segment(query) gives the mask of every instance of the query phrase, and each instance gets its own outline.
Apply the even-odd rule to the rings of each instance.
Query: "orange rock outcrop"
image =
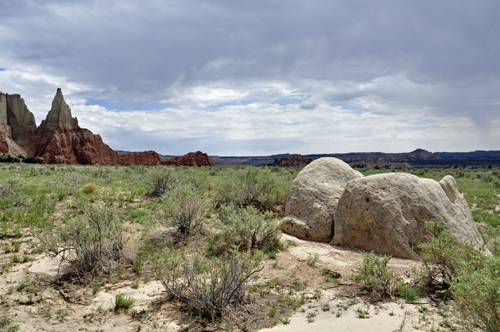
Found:
[[[198,151],[194,153],[192,152],[180,157],[174,157],[170,159],[161,161],[163,165],[184,166],[214,166],[213,160],[205,153]]]
[[[94,134],[89,130],[79,126],[77,118],[71,116],[71,111],[64,99],[61,89],[58,89],[50,110],[45,120],[37,128],[33,115],[27,108],[22,98],[18,95],[7,95],[0,92],[0,152],[12,154],[16,156],[20,154],[41,159],[44,163],[70,164],[131,165],[163,165],[214,166],[209,156],[200,152],[188,154],[182,157],[175,157],[173,161],[161,159],[158,153],[154,151],[149,151],[119,154],[104,143],[100,135]]]

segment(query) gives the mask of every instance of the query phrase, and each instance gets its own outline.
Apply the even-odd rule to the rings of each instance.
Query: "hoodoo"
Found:
[[[70,107],[65,101],[61,90],[59,87],[53,100],[51,109],[38,128],[33,114],[29,111],[20,95],[9,95],[0,92],[0,152],[16,156],[20,155],[38,158],[47,163],[66,164],[134,165],[159,165],[163,164],[184,165],[213,166],[210,157],[200,152],[193,155],[189,154],[174,163],[161,160],[160,156],[154,151],[150,151],[119,154],[104,143],[100,135],[94,134],[89,130],[79,126],[77,118],[72,116]]]
[[[58,89],[56,94],[52,103],[52,107],[47,116],[36,130],[34,136],[34,147],[33,154],[45,162],[61,164],[90,164],[113,165],[160,165],[161,161],[158,154],[153,151],[120,155],[103,142],[101,136],[93,133],[89,130],[79,126],[77,118],[72,116],[70,108],[65,101],[61,89]]]

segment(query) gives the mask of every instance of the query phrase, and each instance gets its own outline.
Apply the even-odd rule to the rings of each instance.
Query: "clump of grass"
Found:
[[[356,312],[357,316],[357,317],[361,319],[370,318],[370,312],[368,308],[358,308]]]
[[[101,286],[100,283],[94,283],[96,284],[92,284],[91,287],[92,290],[94,295],[96,295],[100,289]]]
[[[136,258],[133,263],[133,269],[136,273],[140,274],[142,271],[142,256],[139,252],[136,256]]]
[[[320,270],[321,275],[324,277],[324,282],[339,282],[339,278],[342,276],[338,273],[333,271],[331,271],[327,268],[324,268]]]
[[[363,264],[357,268],[361,271],[353,277],[357,282],[362,282],[364,287],[376,298],[389,297],[394,293],[394,284],[396,280],[395,274],[387,269],[387,265],[392,256],[385,256],[379,257],[372,252],[368,254],[363,254]]]
[[[311,266],[314,266],[317,262],[319,259],[319,257],[316,253],[314,256],[310,254],[309,254],[308,258],[306,260],[307,264]]]
[[[122,309],[127,309],[131,307],[136,301],[137,300],[132,297],[129,297],[123,294],[119,294],[115,296],[115,310]]]
[[[64,310],[60,309],[56,311],[56,315],[62,320],[68,315],[68,312]]]

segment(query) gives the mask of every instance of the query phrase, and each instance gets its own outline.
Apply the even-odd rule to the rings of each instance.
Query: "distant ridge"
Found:
[[[417,149],[411,152],[404,153],[364,152],[316,154],[302,155],[306,158],[310,158],[314,160],[323,157],[334,157],[342,160],[348,163],[356,163],[360,164],[367,163],[406,163],[414,167],[500,167],[500,150],[484,151],[481,150],[469,152],[440,152],[432,153],[423,149]],[[255,166],[272,165],[275,159],[285,156],[291,156],[290,153],[276,155],[239,157],[235,156],[222,157],[218,156],[211,156],[216,166],[227,165]]]

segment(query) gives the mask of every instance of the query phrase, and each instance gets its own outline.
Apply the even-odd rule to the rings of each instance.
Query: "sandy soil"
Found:
[[[185,326],[185,322],[179,313],[181,305],[168,300],[165,290],[158,281],[140,279],[139,287],[135,289],[131,287],[137,279],[129,278],[113,284],[107,284],[94,295],[90,286],[78,286],[67,283],[61,288],[54,287],[59,261],[42,254],[34,257],[32,261],[14,264],[8,271],[0,275],[0,318],[7,317],[14,319],[11,325],[17,325],[20,331],[181,331]],[[348,278],[362,262],[362,255],[357,250],[332,246],[327,243],[318,243],[300,240],[284,234],[283,241],[293,240],[297,245],[279,253],[276,260],[265,258],[262,263],[263,269],[252,283],[276,279],[276,290],[289,288],[295,278],[308,284],[304,291],[311,298],[287,320],[281,321],[274,327],[262,331],[375,331],[443,331],[448,329],[445,325],[454,324],[453,309],[447,303],[422,298],[419,303],[393,302],[371,302],[367,294],[363,295],[358,286]],[[403,280],[411,275],[412,267],[417,266],[419,262],[403,259],[392,258],[390,266]],[[131,309],[114,311],[114,297],[121,293],[134,298],[136,302]],[[323,267],[342,276],[340,283],[325,282],[319,271]],[[10,261],[14,254],[1,252],[0,257],[1,264]],[[28,250],[29,237],[18,240],[23,242],[20,252]],[[307,263],[308,256],[320,258],[313,266]],[[321,290],[321,298],[312,300],[315,288]],[[0,245],[12,245],[13,239],[2,239]],[[360,318],[360,312],[364,314],[368,318]],[[23,283],[24,289],[18,290]]]

